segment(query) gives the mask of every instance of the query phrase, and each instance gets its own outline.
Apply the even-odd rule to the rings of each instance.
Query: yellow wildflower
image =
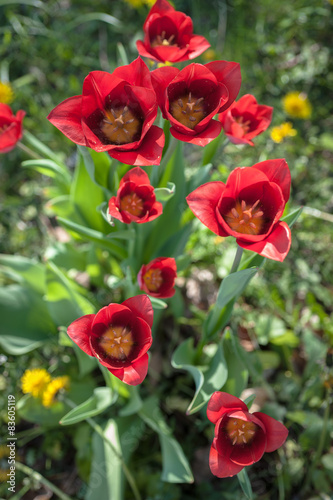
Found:
[[[135,8],[139,8],[143,6],[144,5],[148,5],[146,6],[151,7],[155,4],[156,0],[125,0],[128,4]]]
[[[296,135],[297,135],[297,131],[292,127],[292,123],[290,122],[284,122],[279,126],[273,127],[270,133],[270,136],[273,141],[277,143],[281,143],[285,137],[292,137]]]
[[[31,394],[35,398],[41,397],[45,388],[50,381],[51,377],[49,373],[44,369],[36,368],[38,369],[26,370],[21,378],[22,390],[24,394]]]
[[[52,406],[53,403],[54,405],[54,400],[58,392],[63,389],[67,390],[69,386],[69,377],[67,376],[59,376],[61,377],[54,378],[47,386],[43,393],[42,398],[42,402],[43,406],[48,407]]]
[[[291,92],[286,95],[282,100],[284,109],[287,114],[294,118],[306,119],[311,116],[312,108],[309,100],[308,99],[306,94],[302,92],[294,91],[296,92]]]
[[[12,88],[10,84],[9,83],[1,82],[0,80],[0,103],[9,104],[13,101],[14,97],[14,93]]]
[[[214,49],[211,48],[207,50],[202,54],[202,58],[207,62],[215,60],[217,57],[217,55]]]
[[[167,66],[172,66],[173,64],[172,62],[166,61],[163,64],[162,62],[157,64],[158,69],[159,68]]]

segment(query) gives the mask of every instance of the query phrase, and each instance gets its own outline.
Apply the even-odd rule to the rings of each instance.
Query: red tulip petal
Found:
[[[236,98],[239,92],[241,84],[241,74],[240,67],[239,63],[224,61],[213,61],[205,65],[209,70],[213,72],[219,82],[223,83],[227,88],[229,92],[229,98],[227,102],[220,108],[219,112],[221,112],[229,107]]]
[[[102,308],[98,312],[95,316],[91,329],[92,335],[98,337],[113,323],[120,324],[124,323],[125,324],[129,322],[132,318],[132,312],[126,305],[114,303],[110,303],[109,305]]]
[[[170,3],[166,0],[157,0],[149,12],[148,17],[149,17],[153,14],[158,14],[162,15],[171,11],[171,12],[175,12],[175,10]]]
[[[270,452],[274,451],[283,445],[287,438],[288,434],[288,430],[284,425],[273,418],[263,413],[259,412],[252,413],[263,423],[266,430],[266,437],[267,441],[266,448],[265,452]]]
[[[285,203],[288,201],[290,193],[291,179],[290,171],[287,163],[285,159],[277,159],[275,160],[269,160],[261,162],[256,164],[252,167],[265,173],[270,182],[274,182],[280,187],[284,197]]]
[[[291,233],[290,229],[286,223],[280,220],[274,227],[271,233],[264,240],[254,243],[248,243],[243,241],[239,239],[236,240],[239,246],[246,249],[250,250],[270,259],[275,260],[281,262],[285,259],[289,251],[291,243]]]
[[[128,182],[133,182],[136,184],[141,185],[150,185],[150,180],[148,175],[144,170],[139,167],[135,167],[135,168],[130,169],[122,178],[120,182],[120,187],[123,183]]]
[[[157,98],[157,102],[164,115],[166,111],[165,107],[167,99],[166,90],[171,81],[178,75],[179,71],[176,67],[163,67],[155,70],[151,73],[152,82]]]
[[[150,72],[147,66],[141,58],[137,57],[133,62],[127,65],[121,66],[117,68],[113,71],[112,76],[126,81],[131,85],[140,87],[144,87],[147,89],[152,89],[152,86]]]
[[[10,106],[4,103],[0,103],[0,113],[1,117],[3,117],[7,118],[11,120],[14,118],[14,115]]]
[[[233,462],[227,457],[219,454],[212,444],[210,451],[209,460],[209,464],[211,472],[216,476],[220,478],[231,477],[239,473],[244,467],[239,465]]]
[[[206,183],[200,186],[186,197],[187,202],[191,210],[200,221],[214,233],[221,236],[228,236],[228,234],[224,232],[219,223],[216,214],[216,208],[225,188],[225,184],[219,181]]]
[[[162,129],[156,126],[152,126],[148,131],[137,149],[130,151],[119,151],[115,149],[108,151],[109,155],[114,158],[125,164],[140,166],[155,165],[159,165],[161,160],[165,139],[165,137]]]
[[[81,110],[82,96],[75,96],[67,99],[54,108],[48,116],[48,120],[66,136],[76,144],[86,146],[87,142],[84,135],[81,123]]]
[[[148,354],[144,354],[143,356],[134,362],[129,366],[125,368],[117,370],[108,368],[110,372],[125,383],[129,385],[137,385],[141,383],[145,378],[147,374],[148,368]]]
[[[188,49],[189,55],[189,59],[193,59],[199,56],[200,55],[211,46],[209,42],[202,36],[198,35],[192,35],[189,45]]]
[[[153,322],[153,310],[150,299],[145,295],[138,295],[128,299],[121,304],[128,308],[137,316],[141,318],[152,328]]]
[[[225,392],[215,391],[211,397],[208,403],[207,410],[207,416],[210,421],[215,424],[222,418],[225,413],[229,413],[231,411],[242,410],[248,413],[248,409],[245,403],[238,398]]]
[[[6,153],[12,150],[15,146],[17,142],[21,139],[22,135],[22,130],[21,125],[13,121],[0,135],[0,153]]]
[[[193,135],[189,135],[178,132],[173,126],[170,129],[171,134],[178,140],[192,144],[195,144],[203,147],[210,143],[213,140],[220,134],[222,127],[221,123],[216,120],[212,119],[205,129],[201,132],[197,134]],[[183,128],[186,129],[186,127]]]
[[[70,338],[87,354],[94,357],[90,344],[91,329],[95,316],[94,314],[89,314],[77,319],[67,328],[67,332]]]
[[[151,328],[146,321],[139,317],[136,317],[133,323],[133,331],[135,336],[135,340],[136,344],[134,353],[135,359],[139,358],[148,351],[152,344],[153,339],[152,338]]]

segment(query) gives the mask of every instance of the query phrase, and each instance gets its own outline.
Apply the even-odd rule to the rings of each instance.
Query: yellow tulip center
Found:
[[[204,105],[204,98],[202,97],[198,98],[193,96],[191,92],[182,96],[171,102],[170,108],[170,112],[175,119],[187,127],[193,130],[196,125],[206,116]]]
[[[122,211],[126,211],[132,215],[135,216],[139,217],[143,214],[144,210],[144,201],[134,192],[133,192],[121,198],[120,203],[120,210]]]
[[[151,269],[147,271],[143,277],[143,279],[149,291],[154,292],[158,291],[160,288],[163,282],[162,272],[161,269]]]
[[[121,107],[112,108],[104,111],[104,117],[101,124],[101,129],[106,138],[113,144],[120,145],[133,142],[138,139],[141,132],[142,122],[133,112],[128,106],[119,106]]]
[[[264,212],[259,208],[260,200],[258,200],[253,204],[248,204],[243,200],[237,200],[235,206],[230,210],[223,217],[225,221],[232,230],[244,234],[253,235],[257,235],[261,233],[265,224],[265,219],[263,218]]]
[[[237,418],[229,418],[227,423],[225,427],[225,430],[233,446],[238,445],[242,445],[250,443],[253,439],[255,435],[257,428],[256,424],[252,422],[248,422]]]
[[[105,354],[120,361],[125,362],[130,354],[134,344],[133,335],[131,329],[127,326],[113,326],[111,325],[101,337],[99,340],[99,347],[101,347]]]

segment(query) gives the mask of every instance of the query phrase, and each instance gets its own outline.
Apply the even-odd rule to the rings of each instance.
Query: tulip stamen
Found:
[[[170,103],[170,112],[174,118],[182,124],[189,128],[193,130],[195,127],[207,114],[203,97],[196,98],[190,90],[188,93],[181,96]]]
[[[225,221],[229,226],[233,230],[240,233],[254,235],[261,234],[265,224],[265,219],[263,218],[264,212],[260,207],[260,198],[255,203],[249,204],[244,200],[236,200],[236,205],[229,210],[226,214],[222,214]]]
[[[153,292],[157,292],[160,288],[163,282],[163,278],[161,269],[155,268],[156,269],[151,269],[146,272],[143,277],[143,279],[149,291]]]
[[[141,132],[142,125],[142,121],[131,109],[127,104],[126,106],[114,107],[104,111],[104,117],[101,122],[101,131],[109,142],[116,145],[127,144],[138,139]]]
[[[103,354],[107,356],[118,360],[124,363],[129,356],[135,343],[133,339],[132,331],[128,325],[124,327],[122,326],[115,326],[111,325],[101,336],[99,340],[99,346],[101,349]]]
[[[249,444],[252,440],[257,430],[257,425],[250,421],[244,421],[240,419],[236,418],[229,418],[224,428],[224,430],[229,438],[231,443],[233,446],[238,445],[242,445]]]
[[[128,194],[121,198],[120,203],[120,210],[122,211],[126,211],[132,215],[139,217],[143,214],[144,210],[144,201],[134,192],[129,194]]]

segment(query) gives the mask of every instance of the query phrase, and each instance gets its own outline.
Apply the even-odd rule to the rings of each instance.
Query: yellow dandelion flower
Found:
[[[43,406],[48,407],[52,406],[54,403],[55,398],[58,392],[63,389],[67,390],[69,387],[69,377],[67,376],[59,376],[61,377],[54,378],[47,386],[43,393],[42,398],[42,402]]]
[[[310,117],[312,111],[312,107],[305,93],[296,91],[297,92],[291,92],[286,95],[282,100],[284,109],[287,114],[294,118],[306,119]]]
[[[9,83],[1,82],[0,80],[0,103],[9,104],[13,101],[14,97],[14,93],[12,88],[10,84]]]
[[[44,369],[36,368],[38,369],[26,370],[21,378],[22,390],[24,394],[31,394],[35,398],[41,397],[45,388],[50,381],[51,377],[49,373]]]
[[[277,143],[281,143],[285,137],[292,137],[296,135],[297,135],[297,131],[292,127],[292,123],[290,122],[284,122],[279,126],[273,127],[270,133],[270,136],[273,141]]]

